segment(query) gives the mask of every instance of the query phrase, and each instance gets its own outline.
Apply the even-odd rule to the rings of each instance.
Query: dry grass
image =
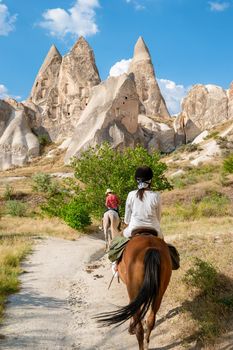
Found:
[[[54,236],[71,240],[76,239],[80,237],[81,233],[71,228],[65,224],[60,219],[56,218],[29,218],[25,217],[21,218],[17,217],[2,217],[0,224],[0,229],[4,234],[11,235],[17,235],[40,236]]]
[[[231,311],[233,311],[217,301],[223,297],[228,298],[232,298],[233,294],[233,262],[232,258],[233,244],[233,225],[230,230],[224,232],[224,228],[217,230],[214,235],[215,222],[209,223],[209,229],[213,225],[211,231],[205,227],[207,234],[203,230],[202,234],[197,234],[194,225],[192,233],[183,231],[183,235],[175,238],[174,242],[181,255],[181,268],[173,273],[167,294],[165,300],[173,307],[174,315],[172,322],[180,326],[174,327],[176,335],[174,335],[175,339],[182,339],[181,343],[185,348],[206,349],[218,349],[221,347],[214,345],[217,337],[231,329],[233,321]],[[217,290],[218,300],[207,298],[203,291],[196,288],[187,287],[183,280],[188,269],[194,265],[194,258],[205,260],[208,264],[212,264],[217,271],[217,278],[221,282]]]
[[[21,272],[20,263],[25,256],[30,252],[32,243],[30,237],[16,237],[12,235],[9,236],[1,234],[0,237],[0,323],[2,318],[4,308],[4,304],[7,296],[12,293],[17,292],[20,286],[18,276]]]

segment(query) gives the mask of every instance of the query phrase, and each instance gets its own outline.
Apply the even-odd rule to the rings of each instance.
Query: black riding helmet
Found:
[[[138,167],[136,170],[135,174],[135,178],[138,182],[139,181],[145,182],[151,180],[153,176],[153,172],[151,168],[147,166],[142,166],[144,167]]]

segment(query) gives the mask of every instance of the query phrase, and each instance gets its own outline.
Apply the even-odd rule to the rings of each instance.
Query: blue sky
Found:
[[[142,35],[150,51],[159,83],[167,101],[170,109],[174,113],[178,112],[180,99],[184,96],[190,86],[198,83],[219,85],[227,89],[233,79],[233,0],[94,0],[40,0],[36,1],[28,0],[0,0],[0,98],[9,95],[25,99],[29,94],[36,75],[50,47],[54,43],[62,54],[66,54],[80,35],[84,35],[94,50],[98,69],[103,80],[107,78],[112,67],[118,62],[117,68],[122,68],[128,62],[120,61],[130,59],[133,54],[133,47],[138,37]]]

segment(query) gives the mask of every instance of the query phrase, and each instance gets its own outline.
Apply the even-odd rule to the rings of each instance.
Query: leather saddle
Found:
[[[158,232],[155,229],[146,227],[139,227],[133,230],[132,231],[131,236],[133,237],[139,235],[147,236],[148,235],[152,235],[157,237],[158,236]]]

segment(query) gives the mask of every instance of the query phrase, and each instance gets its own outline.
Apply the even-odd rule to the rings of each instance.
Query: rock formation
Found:
[[[175,118],[173,125],[175,133],[175,147],[191,142],[201,133],[201,129],[198,127],[196,125],[193,121],[182,114],[181,114]]]
[[[61,141],[66,137],[71,136],[80,115],[86,106],[91,92],[92,87],[100,83],[100,77],[95,62],[93,51],[83,37],[80,37],[70,52],[62,58],[55,46],[52,46],[40,70],[33,86],[29,101],[33,103],[40,108],[40,128],[39,133],[46,130],[52,141]]]
[[[142,37],[139,37],[134,50],[134,55],[130,65],[128,73],[133,75],[135,80],[137,91],[141,102],[140,109],[140,113],[150,117],[160,117],[164,119],[171,118],[167,108],[163,97],[162,97],[160,89],[156,80],[154,70],[149,51]]]
[[[139,115],[138,119],[140,128],[141,128],[143,132],[144,140],[145,145],[149,151],[157,150],[162,152],[164,153],[168,153],[174,150],[175,148],[175,133],[173,127],[168,125],[168,124],[156,122],[150,118],[149,118],[144,115]]]
[[[228,99],[226,91],[220,87],[213,85],[195,85],[189,92],[186,98],[184,98],[182,105],[182,110],[181,114],[188,120],[190,119],[201,131],[210,129],[217,125],[227,121],[229,119],[228,110]]]
[[[92,95],[86,108],[83,112],[77,124],[73,137],[66,154],[65,161],[68,162],[71,157],[79,155],[79,153],[91,146],[95,146],[100,144],[104,141],[110,142],[114,148],[122,148],[128,146],[134,147],[137,142],[139,142],[140,136],[138,129],[138,116],[139,100],[134,81],[128,76],[125,74],[118,77],[110,77],[108,80],[93,88]]]
[[[233,121],[233,82],[232,82],[228,91],[228,115],[229,119],[232,119]]]
[[[5,170],[10,168],[13,166],[21,166],[25,164],[30,158],[39,155],[39,143],[36,136],[32,132],[30,127],[31,121],[26,114],[25,109],[23,105],[13,100],[6,101],[0,101],[0,169]]]

